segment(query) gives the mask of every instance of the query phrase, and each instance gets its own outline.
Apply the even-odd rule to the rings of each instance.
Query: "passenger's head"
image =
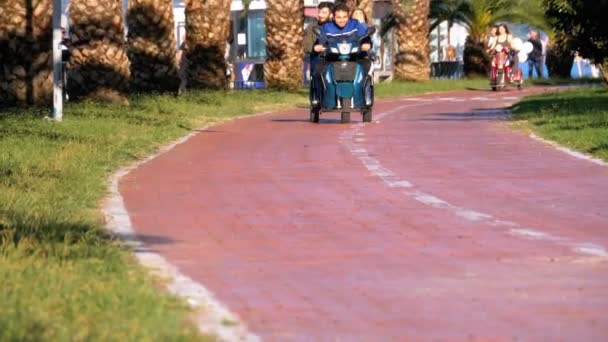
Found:
[[[507,26],[504,24],[500,24],[498,27],[498,34],[501,35],[505,34],[509,34],[509,30]]]
[[[530,30],[529,34],[531,39],[537,39],[538,37],[538,32],[535,30]]]
[[[354,10],[351,17],[354,19],[358,20],[358,21],[363,23],[367,23],[367,17],[365,13],[362,9],[357,8],[357,9]]]
[[[492,26],[490,29],[490,35],[493,36],[497,35],[498,31],[498,27],[496,26]]]
[[[317,18],[318,20],[321,24],[326,22],[330,20],[331,18],[334,7],[333,3],[326,1],[324,1],[318,4],[318,14]]]
[[[334,21],[338,27],[343,28],[345,27],[348,21],[350,16],[350,12],[349,8],[346,4],[342,3],[336,5],[333,12],[334,20]]]

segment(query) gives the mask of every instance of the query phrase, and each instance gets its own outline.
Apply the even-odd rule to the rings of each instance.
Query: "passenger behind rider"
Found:
[[[492,26],[489,33],[487,42],[486,43],[486,52],[489,53],[495,48],[498,30],[498,26]]]
[[[515,75],[519,69],[519,63],[518,52],[513,47],[513,37],[509,32],[508,27],[504,24],[499,24],[496,39],[496,45],[500,44],[502,47],[507,49],[509,53],[512,73]]]
[[[333,20],[321,26],[321,34],[317,39],[313,48],[316,53],[322,53],[326,51],[327,36],[336,36],[352,34],[356,34],[360,37],[364,36],[367,32],[368,26],[364,23],[358,21],[349,17],[350,11],[349,7],[345,3],[341,3],[335,6],[333,13]],[[327,61],[321,60],[317,64],[314,73],[314,81],[316,85],[322,85],[321,77]],[[368,52],[372,46],[370,37],[367,37],[362,41],[361,48],[362,52]],[[371,62],[365,58],[360,61],[363,66],[367,75],[371,66]],[[321,99],[321,86],[316,86],[316,99]]]
[[[312,74],[319,59],[319,53],[313,51],[313,47],[317,37],[314,32],[314,28],[319,28],[326,23],[332,19],[332,13],[334,8],[334,4],[328,1],[324,1],[319,3],[317,7],[318,9],[317,21],[310,24],[306,29],[304,36],[303,46],[305,54],[309,54],[310,60],[310,69]]]
[[[354,10],[351,16],[353,19],[357,20],[362,23],[369,24],[367,16],[363,10],[359,8],[358,8]]]
[[[355,9],[354,9],[351,15],[351,18],[356,20],[367,25],[371,25],[366,14],[361,8],[357,8]],[[375,60],[376,56],[372,53],[374,52],[368,52],[370,53],[365,56],[369,58],[370,63],[372,62],[371,61]],[[368,63],[368,60],[366,58],[365,63]]]

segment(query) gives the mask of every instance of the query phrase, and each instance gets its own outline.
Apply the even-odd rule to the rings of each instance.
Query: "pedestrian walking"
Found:
[[[532,44],[533,50],[529,53],[528,58],[528,78],[533,78],[533,71],[536,70],[537,76],[538,78],[542,77],[543,50],[543,46],[538,34],[537,30],[531,30],[529,33],[529,37],[528,41]]]

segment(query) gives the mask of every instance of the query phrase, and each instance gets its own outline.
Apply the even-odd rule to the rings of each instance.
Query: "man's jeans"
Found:
[[[538,59],[534,58],[529,58],[528,61],[528,77],[531,78],[533,77],[533,69],[536,69],[537,76],[538,78],[542,78],[542,58],[539,57]]]

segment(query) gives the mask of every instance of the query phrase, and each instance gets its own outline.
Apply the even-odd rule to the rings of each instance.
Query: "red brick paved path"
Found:
[[[474,91],[422,96],[377,103],[375,115],[394,110],[376,123],[363,126],[337,124],[338,115],[326,114],[319,125],[307,122],[307,112],[300,110],[243,119],[204,131],[184,144],[146,164],[122,180],[121,189],[134,224],[142,239],[186,274],[206,286],[259,336],[269,341],[382,341],[475,340],[608,341],[608,243],[608,168],[569,156],[506,127],[497,110],[535,89],[497,93]],[[388,186],[396,180],[413,186]]]

